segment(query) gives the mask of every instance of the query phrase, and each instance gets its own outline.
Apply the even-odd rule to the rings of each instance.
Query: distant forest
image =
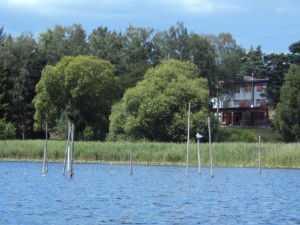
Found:
[[[264,95],[268,98],[268,106],[275,109],[280,99],[280,89],[284,83],[284,77],[291,64],[299,63],[300,43],[296,41],[289,46],[290,54],[263,53],[261,46],[254,46],[247,50],[238,45],[230,33],[221,33],[217,35],[190,33],[182,21],[164,31],[157,31],[151,28],[128,26],[125,32],[118,32],[102,26],[96,28],[88,35],[79,23],[68,26],[62,26],[58,25],[39,34],[38,38],[34,38],[33,34],[26,32],[14,37],[10,34],[5,32],[5,27],[0,27],[0,131],[0,139],[10,138],[27,139],[44,138],[44,131],[34,128],[34,117],[35,111],[33,100],[36,95],[36,85],[40,81],[42,73],[47,65],[54,66],[66,56],[90,56],[108,61],[115,67],[114,76],[118,78],[117,99],[121,99],[126,90],[133,87],[144,78],[146,71],[157,66],[166,59],[174,59],[180,61],[190,61],[199,68],[199,77],[207,79],[210,98],[215,96],[219,81],[229,82],[238,80],[247,75],[253,75],[257,78],[269,78],[269,83]],[[7,130],[13,130],[14,135],[10,135]]]

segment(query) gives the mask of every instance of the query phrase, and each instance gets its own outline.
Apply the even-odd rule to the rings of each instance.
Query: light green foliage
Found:
[[[275,124],[284,141],[290,142],[295,141],[300,141],[300,94],[299,90],[300,84],[300,65],[291,65],[285,77],[285,82],[281,89],[280,94],[280,101],[277,106],[275,120]]]
[[[77,134],[81,134],[89,126],[94,132],[93,138],[101,139],[105,138],[106,133],[108,130],[108,117],[110,113],[111,106],[117,94],[117,90],[116,81],[113,75],[114,71],[114,66],[107,61],[93,58],[95,57],[81,56],[75,57],[65,57],[55,66],[47,66],[44,70],[41,79],[36,88],[37,94],[34,99],[34,103],[36,111],[35,116],[37,130],[43,128],[46,121],[48,121],[50,129],[56,126],[56,121],[66,109],[68,105],[71,109],[75,116],[75,125]]]
[[[132,140],[143,139],[154,141],[173,141],[180,142],[186,140],[187,120],[187,106],[189,101],[191,104],[191,134],[198,132],[203,133],[207,138],[207,121],[209,101],[208,93],[207,80],[203,78],[198,77],[200,71],[195,65],[189,62],[183,62],[175,60],[167,60],[155,68],[149,70],[145,75],[144,80],[138,83],[136,87],[127,90],[124,95],[121,101],[114,106],[110,118],[110,130],[108,138],[110,140],[128,139]]]
[[[169,164],[184,165],[186,161],[186,143],[140,142],[87,142],[77,141],[75,144],[75,160],[78,162],[100,162],[129,163],[129,154],[132,150],[133,163],[154,164]],[[219,166],[258,167],[258,143],[248,143],[237,142],[233,143],[213,143],[213,162],[215,166]],[[299,145],[295,143],[286,144],[282,143],[261,143],[261,157],[262,167],[271,167],[300,168],[300,164],[299,160],[300,156]],[[45,142],[40,140],[27,140],[23,141],[11,140],[2,140],[0,143],[0,160],[32,160],[43,161],[43,150],[45,146]],[[50,161],[64,161],[66,142],[49,140],[48,143],[48,157]],[[200,142],[201,160],[201,165],[206,166],[210,165],[209,144]],[[197,165],[197,145],[195,142],[190,144],[190,165]]]

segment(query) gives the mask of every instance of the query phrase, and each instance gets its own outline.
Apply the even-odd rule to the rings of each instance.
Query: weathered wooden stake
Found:
[[[198,173],[201,174],[201,168],[200,153],[200,138],[197,138],[197,143],[198,157]]]
[[[212,150],[211,135],[210,119],[210,117],[208,117],[208,123],[209,139],[210,153],[210,157],[211,171],[211,175],[212,179],[214,177],[213,166],[213,161]]]
[[[45,176],[47,174],[48,170],[48,136],[47,131],[48,133],[47,129],[48,131],[47,121],[46,123],[45,138],[45,142],[44,155],[43,164],[42,175]]]
[[[259,174],[261,174],[261,136],[259,136],[259,140],[258,153],[259,167]]]
[[[71,155],[70,172],[69,174],[71,178],[74,174],[74,166],[73,168],[74,162],[74,128],[75,130],[74,125],[73,123],[71,126],[71,153],[70,153]]]
[[[130,175],[134,174],[133,173],[133,164],[132,155],[132,151],[130,148]]]
[[[189,156],[190,140],[190,105],[191,105],[189,102],[188,111],[188,122],[187,137],[187,154],[186,169],[186,176],[188,176],[189,168]]]
[[[65,175],[66,165],[67,167],[67,172],[69,172],[69,176],[72,177],[74,173],[73,165],[74,161],[74,129],[74,124],[71,124],[70,120],[68,123],[68,139],[66,149],[64,162],[63,175]]]

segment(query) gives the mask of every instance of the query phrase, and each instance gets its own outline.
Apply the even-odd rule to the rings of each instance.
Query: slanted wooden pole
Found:
[[[258,153],[259,168],[259,174],[261,174],[261,136],[259,136],[259,140]]]
[[[188,176],[189,168],[189,157],[190,141],[190,105],[191,105],[189,102],[188,109],[188,121],[187,136],[187,155],[186,159],[187,157],[186,166],[186,176]]]
[[[46,121],[45,137],[45,142],[44,155],[43,164],[42,175],[45,176],[47,174],[48,170],[48,128],[47,123]]]
[[[210,157],[211,171],[211,175],[212,179],[214,177],[213,166],[213,161],[212,150],[211,135],[210,119],[210,117],[208,117],[208,123],[209,139],[210,153]]]

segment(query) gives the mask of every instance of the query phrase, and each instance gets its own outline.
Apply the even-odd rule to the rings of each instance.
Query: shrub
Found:
[[[9,122],[9,123],[4,122],[6,121],[0,120],[0,140],[13,139],[16,137],[16,129],[13,124]]]
[[[230,134],[228,138],[228,141],[233,142],[257,142],[257,136],[255,134],[248,131],[244,131],[240,130],[239,132],[236,131]]]

